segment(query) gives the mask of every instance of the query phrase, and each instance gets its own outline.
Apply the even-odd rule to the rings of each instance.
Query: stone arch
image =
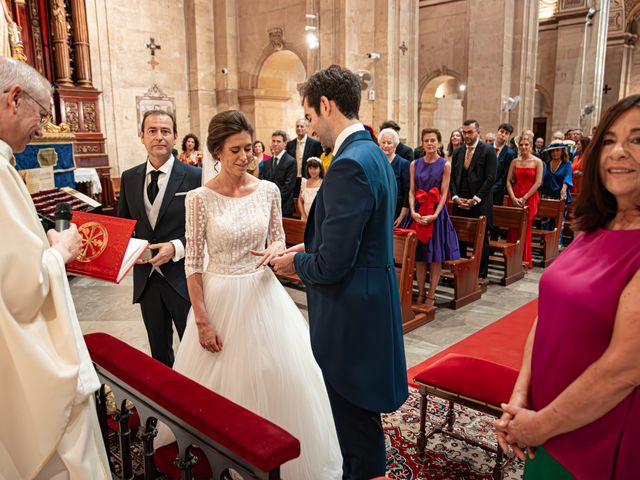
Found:
[[[307,72],[301,55],[290,49],[281,49],[267,48],[268,55],[262,55],[257,65],[257,70],[252,74],[251,83],[252,87],[247,95],[240,99],[243,110],[252,110],[255,128],[255,138],[263,141],[267,146],[270,142],[271,134],[274,130],[283,129],[293,136],[296,120],[304,115],[297,86],[307,78]]]
[[[553,102],[552,97],[548,90],[539,84],[536,83],[534,97],[533,128],[535,135],[545,138],[545,143],[549,140],[551,135],[550,128],[552,124],[552,120]]]
[[[420,83],[420,99],[418,108],[419,128],[432,127],[440,129],[444,138],[448,138],[449,133],[461,125],[464,117],[463,96],[458,87],[463,83],[460,74],[443,66],[439,69],[433,71],[424,76]]]

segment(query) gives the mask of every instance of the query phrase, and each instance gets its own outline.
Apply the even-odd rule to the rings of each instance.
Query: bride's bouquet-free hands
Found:
[[[199,341],[202,348],[211,352],[212,353],[220,352],[222,350],[223,344],[221,337],[212,325],[208,321],[205,317],[204,321],[199,321],[196,317],[196,324],[198,329]]]
[[[277,257],[282,254],[285,250],[285,246],[284,242],[280,241],[273,241],[268,247],[263,250],[251,250],[250,253],[255,256],[261,257],[256,265],[256,269],[257,269],[263,266],[268,266],[272,259]]]

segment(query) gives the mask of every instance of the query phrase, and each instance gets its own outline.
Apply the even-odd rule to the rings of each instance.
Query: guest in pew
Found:
[[[489,266],[489,241],[490,233],[493,229],[493,199],[491,189],[495,179],[497,166],[497,156],[493,147],[480,141],[480,126],[476,120],[468,119],[463,122],[462,132],[464,143],[454,151],[452,159],[450,189],[454,215],[470,218],[478,218],[484,215],[487,220],[487,227],[483,244],[479,274],[480,283],[484,284],[488,283],[487,279]],[[466,257],[467,246],[465,242],[460,242],[460,250],[462,255]]]
[[[438,129],[426,128],[421,131],[422,145],[425,151],[425,156],[411,163],[410,168],[409,213],[402,222],[401,227],[410,229],[412,225],[425,226],[432,226],[431,236],[423,236],[418,226],[418,243],[416,251],[416,266],[418,289],[418,303],[435,304],[435,293],[441,274],[442,262],[460,258],[459,242],[454,228],[449,217],[446,205],[451,173],[451,164],[437,153],[441,140],[441,134]],[[427,264],[429,265],[429,290],[425,300],[425,287]]]
[[[555,141],[545,148],[543,152],[548,152],[549,156],[549,160],[544,171],[543,178],[543,183],[540,191],[543,199],[557,199],[566,200],[562,221],[560,228],[560,245],[562,245],[562,233],[567,212],[567,207],[572,201],[570,188],[573,187],[572,166],[569,155],[568,148],[573,145],[573,141],[566,140],[564,141]],[[554,229],[553,220],[550,220],[548,225],[544,228],[549,229]]]
[[[325,174],[327,172],[331,164],[333,157],[332,151],[331,147],[325,147],[323,148],[323,152],[320,156],[320,159],[322,163]]]
[[[450,162],[452,159],[454,151],[463,144],[463,139],[462,135],[460,131],[456,129],[451,132],[449,142],[447,146],[446,154],[445,156],[446,160]]]
[[[378,142],[387,157],[394,172],[397,186],[397,196],[394,217],[394,227],[398,226],[408,211],[408,199],[410,184],[410,162],[405,158],[395,153],[400,141],[398,134],[393,128],[386,128],[381,130],[378,136]]]
[[[253,128],[242,112],[233,110],[219,113],[210,121],[207,147],[212,156],[220,160],[222,171],[186,196],[186,246],[185,269],[192,306],[174,365],[175,370],[234,402],[279,425],[301,441],[301,456],[282,467],[282,477],[286,479],[315,480],[340,479],[342,460],[328,396],[321,371],[313,356],[307,323],[297,307],[266,264],[284,247],[280,191],[272,182],[259,180],[245,171],[251,153]],[[173,436],[164,425],[156,441],[156,448],[172,441]],[[247,292],[252,292],[253,301],[246,302]],[[205,265],[205,245],[209,261]]]
[[[306,175],[303,176],[301,184],[300,194],[298,198],[298,208],[302,215],[302,220],[306,221],[308,217],[311,207],[324,178],[324,169],[322,163],[318,157],[309,157],[306,162]]]
[[[204,155],[199,149],[200,145],[199,139],[193,134],[189,133],[182,139],[182,152],[177,157],[178,160],[191,166],[202,167]]]
[[[580,189],[581,178],[583,174],[583,166],[582,157],[583,153],[588,145],[590,140],[589,137],[581,136],[576,145],[577,149],[577,153],[572,162],[572,170],[573,182],[574,184],[570,191],[573,195],[579,193]]]
[[[542,183],[543,171],[543,161],[532,155],[532,145],[530,137],[522,135],[518,141],[519,156],[511,162],[506,178],[510,180],[505,184],[509,197],[509,206],[520,207],[528,206],[528,218],[523,255],[523,261],[527,263],[529,268],[533,268],[532,255],[532,223],[538,209],[539,199],[538,190]],[[517,229],[510,229],[507,238],[508,242],[516,242],[519,237]]]
[[[538,316],[526,343],[521,370],[509,403],[503,405],[504,414],[496,423],[499,441],[505,452],[510,446],[521,459],[527,446],[524,479],[635,479],[638,475],[638,438],[640,430],[640,363],[638,359],[640,342],[640,248],[640,174],[640,95],[634,95],[619,101],[604,114],[592,141],[584,153],[584,188],[576,202],[575,221],[581,232],[545,272],[540,281]]]
[[[263,162],[271,157],[266,152],[265,146],[263,142],[259,140],[255,140],[253,144],[253,155],[257,158],[259,177],[262,173],[264,165]]]

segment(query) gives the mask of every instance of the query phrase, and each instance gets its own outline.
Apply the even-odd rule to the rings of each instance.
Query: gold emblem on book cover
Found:
[[[97,222],[87,222],[79,227],[78,231],[82,238],[82,248],[80,253],[76,260],[80,262],[87,263],[92,261],[99,257],[103,253],[107,246],[108,242],[108,232],[104,226]]]

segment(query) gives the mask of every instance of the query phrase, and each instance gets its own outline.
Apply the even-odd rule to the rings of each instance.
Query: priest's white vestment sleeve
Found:
[[[24,183],[9,161],[13,153],[6,143],[0,141],[0,445],[0,478],[9,480],[41,478],[51,460],[64,466],[66,474],[55,478],[82,479],[96,479],[111,478],[94,408],[93,395],[100,385],[84,342],[69,289],[63,259],[56,249],[51,248]]]

